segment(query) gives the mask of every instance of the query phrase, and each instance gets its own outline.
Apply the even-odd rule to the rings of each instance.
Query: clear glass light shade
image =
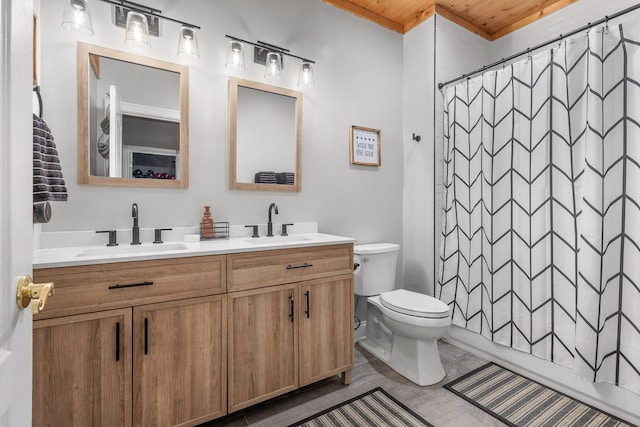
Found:
[[[179,36],[179,42],[177,55],[181,57],[192,57],[198,59],[200,58],[199,51],[196,29],[192,27],[186,26],[183,25],[180,29]]]
[[[229,50],[225,66],[227,69],[243,71],[245,68],[244,52],[243,47],[241,43],[232,39],[229,43]]]
[[[303,61],[301,64],[299,73],[298,77],[298,81],[297,85],[301,87],[314,87],[315,85],[313,70],[312,66],[310,62]]]
[[[264,78],[271,80],[282,80],[282,58],[280,54],[276,52],[269,52],[266,57],[265,66],[265,71]]]
[[[62,26],[68,30],[76,30],[89,35],[94,35],[91,18],[87,2],[87,0],[67,0],[63,11]]]
[[[125,42],[129,45],[145,47],[150,48],[150,40],[148,24],[146,16],[140,12],[130,11],[127,14]]]

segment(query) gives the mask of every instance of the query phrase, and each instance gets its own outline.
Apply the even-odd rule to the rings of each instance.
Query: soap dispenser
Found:
[[[210,206],[204,206],[204,212],[201,223],[201,237],[204,239],[210,239],[214,237],[214,223],[210,209]]]

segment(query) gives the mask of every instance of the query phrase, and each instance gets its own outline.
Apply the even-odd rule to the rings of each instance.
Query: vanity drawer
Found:
[[[353,273],[353,244],[343,244],[341,245],[321,246],[302,248],[231,254],[227,255],[227,288],[229,292],[263,287],[320,278]]]
[[[157,302],[224,293],[226,289],[226,255],[209,256],[115,263],[40,269],[34,270],[34,279],[36,283],[55,282],[55,294],[47,300],[46,306],[42,313],[34,316],[35,320]]]

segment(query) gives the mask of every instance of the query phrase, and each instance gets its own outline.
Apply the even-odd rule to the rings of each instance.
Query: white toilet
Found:
[[[387,243],[372,244],[358,245],[354,246],[355,276],[355,295],[360,296],[367,296],[366,338],[360,341],[361,346],[402,375],[421,386],[438,383],[446,375],[440,360],[436,341],[446,335],[451,323],[450,311],[446,303],[427,295],[401,289],[395,289],[395,275],[399,245]]]

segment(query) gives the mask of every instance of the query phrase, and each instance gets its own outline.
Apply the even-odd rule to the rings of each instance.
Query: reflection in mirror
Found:
[[[296,91],[231,77],[229,86],[230,108],[230,189],[300,192],[301,188],[301,139],[302,93]]]
[[[183,66],[101,47],[78,43],[78,173],[80,183],[96,185],[125,185],[155,187],[188,187],[188,69]]]

